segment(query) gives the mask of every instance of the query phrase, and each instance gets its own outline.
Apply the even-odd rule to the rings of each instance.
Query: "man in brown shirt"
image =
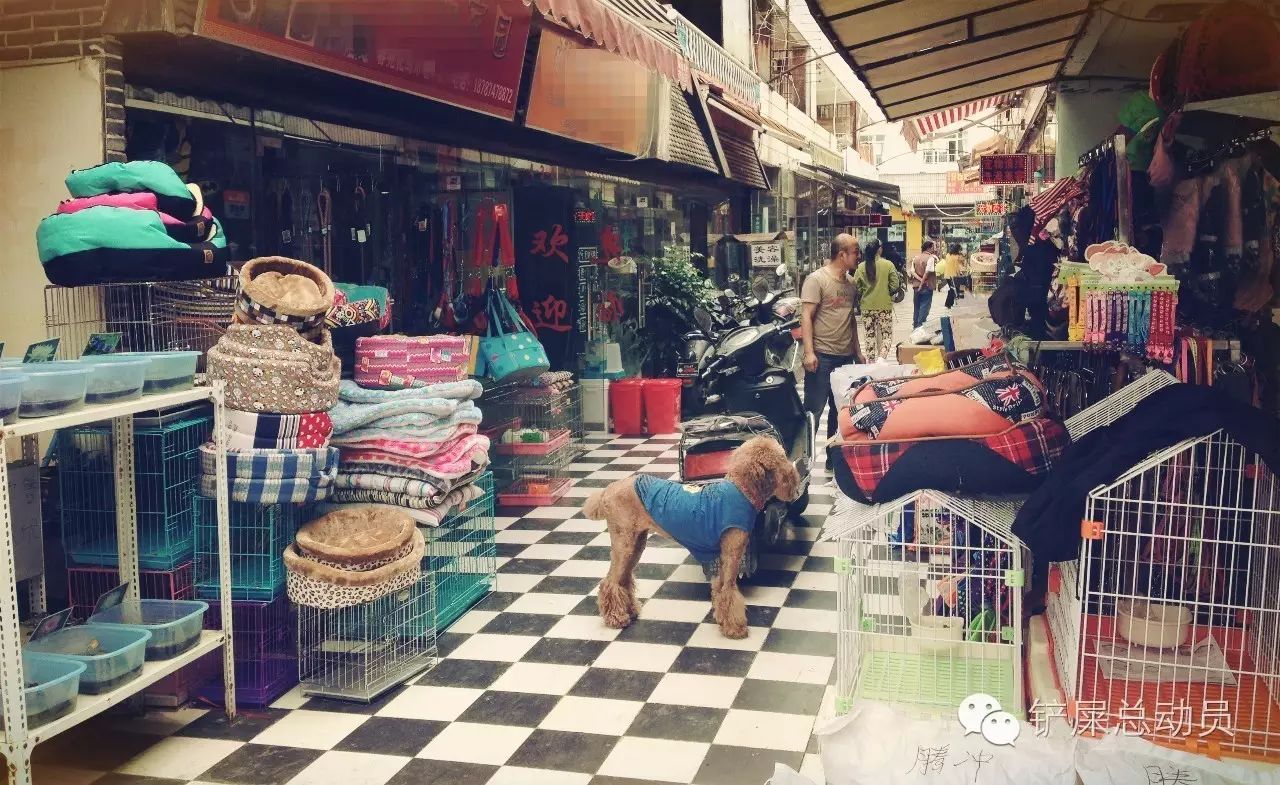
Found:
[[[805,278],[801,294],[803,306],[801,321],[805,371],[804,406],[818,422],[829,400],[832,406],[827,425],[828,439],[834,434],[837,426],[836,404],[831,395],[830,376],[834,369],[847,364],[863,362],[859,346],[857,326],[854,314],[855,289],[848,276],[858,265],[860,254],[856,240],[851,235],[842,233],[833,238],[829,262]]]

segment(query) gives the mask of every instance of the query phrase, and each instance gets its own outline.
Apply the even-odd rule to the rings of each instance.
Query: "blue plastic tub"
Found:
[[[16,418],[21,400],[21,394],[28,376],[16,371],[0,372],[0,424],[7,422],[12,418]]]
[[[196,351],[169,351],[165,352],[135,352],[115,353],[115,357],[131,359],[145,359],[149,361],[149,366],[146,372],[143,393],[148,394],[166,393],[188,389],[194,386],[194,378],[199,360],[203,353]]]
[[[27,363],[22,365],[20,373],[28,377],[23,387],[19,415],[22,419],[56,415],[83,407],[91,367],[72,361],[58,361],[43,363]],[[2,374],[7,376],[18,371],[9,366]]]
[[[79,691],[83,694],[100,694],[115,689],[140,675],[145,658],[146,643],[151,639],[151,632],[145,628],[113,625],[86,624],[67,628],[27,644],[28,651],[62,657],[86,666],[80,678]]]
[[[26,686],[25,693],[28,727],[33,729],[69,713],[74,707],[80,678],[86,668],[84,664],[63,658],[48,656],[30,652],[23,652],[23,667]]]
[[[86,403],[91,405],[112,403],[132,399],[141,396],[147,371],[151,364],[148,359],[113,354],[82,357],[80,362],[93,370],[87,386]]]
[[[208,608],[208,603],[196,601],[144,599],[140,600],[126,600],[120,604],[92,616],[88,620],[89,624],[122,625],[144,628],[151,632],[151,637],[146,646],[146,660],[163,660],[170,659],[194,647],[199,639],[203,624],[204,615]]]

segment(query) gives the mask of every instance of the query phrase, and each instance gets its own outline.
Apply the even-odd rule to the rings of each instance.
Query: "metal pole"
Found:
[[[120,580],[129,584],[127,598],[135,601],[140,599],[135,473],[134,436],[133,419],[131,415],[113,418],[112,425],[117,521],[118,563]]]
[[[233,637],[233,624],[230,528],[229,515],[229,484],[227,468],[227,441],[225,403],[225,382],[214,382],[212,393],[214,412],[214,433],[216,468],[216,508],[217,512],[221,626],[225,639],[223,644],[224,688],[225,711],[229,718],[236,714],[235,663]]]
[[[0,530],[0,548],[3,560],[0,564],[7,570],[0,596],[0,682],[3,688],[0,692],[4,725],[4,750],[9,772],[8,780],[11,785],[32,785],[32,779],[24,687],[25,679],[22,664],[15,562],[6,447],[3,433],[0,433]]]

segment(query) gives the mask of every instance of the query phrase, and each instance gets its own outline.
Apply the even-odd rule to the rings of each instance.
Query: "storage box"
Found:
[[[930,345],[911,345],[903,344],[898,347],[897,361],[901,364],[914,364],[916,355],[922,352],[934,349],[940,349],[943,347]]]
[[[59,656],[82,664],[87,668],[80,676],[79,691],[83,694],[102,694],[120,686],[140,676],[145,658],[145,647],[152,634],[145,628],[87,624],[67,628],[30,642],[27,646],[28,651]]]

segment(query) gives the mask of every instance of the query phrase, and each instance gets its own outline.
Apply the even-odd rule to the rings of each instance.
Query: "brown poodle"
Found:
[[[634,573],[651,529],[687,547],[701,563],[713,565],[710,571],[714,617],[725,637],[739,639],[747,636],[745,601],[737,585],[740,566],[758,513],[773,497],[792,502],[799,494],[802,481],[777,440],[759,435],[739,446],[732,454],[725,478],[700,486],[688,486],[644,474],[616,481],[589,498],[583,508],[587,518],[606,521],[611,543],[611,565],[600,585],[598,606],[606,626],[623,629],[639,616],[640,604],[636,597]]]

